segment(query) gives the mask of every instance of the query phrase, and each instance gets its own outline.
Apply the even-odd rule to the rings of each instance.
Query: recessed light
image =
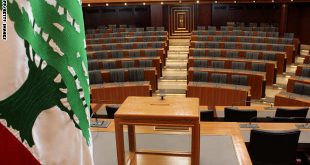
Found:
[[[199,1],[199,0],[197,0],[196,2],[198,5]]]
[[[165,3],[163,2],[159,3],[162,5]]]
[[[294,0],[291,0],[292,3]]]
[[[234,1],[234,3],[237,3],[237,1]]]
[[[215,3],[218,3],[216,0]]]
[[[107,4],[106,2],[106,6],[109,6],[108,2]]]
[[[257,1],[253,0],[253,4],[254,3]]]
[[[145,1],[144,3],[143,1],[143,5],[146,5]]]
[[[86,5],[89,7],[90,5],[91,4]]]
[[[274,0],[272,0],[272,3],[274,3]]]
[[[127,6],[127,3],[125,1],[124,5]]]

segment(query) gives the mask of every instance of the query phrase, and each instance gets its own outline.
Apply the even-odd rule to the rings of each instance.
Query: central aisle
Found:
[[[159,80],[158,85],[159,89],[160,90],[153,94],[157,95],[164,94],[169,96],[173,96],[177,95],[181,96],[185,96],[187,85],[187,65],[190,39],[189,38],[187,39],[169,39],[169,49],[167,54],[166,65],[163,69],[163,77]]]

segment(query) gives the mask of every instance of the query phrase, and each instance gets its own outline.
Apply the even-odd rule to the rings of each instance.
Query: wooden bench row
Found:
[[[150,86],[150,82],[148,81],[143,81],[141,82],[132,82],[112,83],[107,83],[99,85],[91,85],[91,100],[93,100],[96,102],[102,102],[106,104],[122,104],[127,97],[130,96],[152,96],[152,90]]]
[[[235,49],[254,50],[266,51],[279,52],[286,52],[287,64],[289,64],[293,63],[295,58],[294,51],[294,46],[292,45],[283,45],[264,43],[244,43],[226,42],[206,41],[191,41],[190,46],[192,48],[212,48],[231,49]]]
[[[264,57],[269,54],[274,54],[277,68],[277,73],[279,74],[283,74],[281,73],[285,72],[286,66],[286,53],[282,52],[261,51],[255,50],[234,49],[226,49],[208,48],[190,48],[189,55],[189,57],[219,57],[235,59],[234,58],[242,59],[246,59],[246,54],[249,53],[249,54],[254,53],[258,54],[258,59],[253,59],[256,60],[264,60],[269,58]],[[216,54],[218,55],[213,55]],[[267,60],[270,61],[272,60]]]
[[[221,31],[209,30],[205,30],[203,31],[192,31],[191,35],[224,35],[229,36],[233,35],[244,36],[253,36],[270,37],[279,37],[279,33],[277,32],[266,32],[250,31],[240,31],[242,30],[234,31]]]
[[[144,49],[127,49],[111,50],[95,51],[91,51],[87,52],[88,58],[91,59],[103,59],[122,58],[131,58],[150,57],[160,57],[162,63],[165,65],[165,60],[166,56],[164,48],[148,48]]]
[[[109,69],[126,68],[132,68],[137,67],[135,68],[143,67],[154,67],[156,68],[156,72],[159,74],[158,78],[162,76],[162,66],[161,61],[159,57],[142,57],[138,58],[127,58],[109,59],[100,59],[90,60],[88,61],[89,65],[89,70],[96,70]],[[152,64],[148,66],[144,65],[144,66],[140,63],[145,61],[150,61],[151,63]],[[126,66],[125,62],[130,62],[134,64],[131,66]],[[110,65],[104,65],[105,63],[107,64],[111,64],[111,63],[115,66],[111,68],[108,66]],[[95,66],[94,67],[94,68],[91,67]],[[95,63],[97,64],[94,64]]]
[[[165,41],[168,45],[168,37],[166,36],[135,36],[131,37],[115,37],[105,38],[87,39],[86,42],[88,44],[101,44],[114,43],[118,43],[135,42],[148,42],[161,41]]]
[[[224,63],[224,68],[227,69],[232,69],[232,66],[233,62],[241,62],[245,64],[245,68],[243,69],[237,69],[240,71],[244,71],[242,70],[248,71],[253,70],[253,64],[261,64],[265,65],[265,71],[262,72],[266,73],[266,84],[269,85],[276,83],[276,62],[274,61],[252,60],[254,59],[242,59],[238,58],[234,59],[229,58],[213,57],[190,57],[188,61],[188,68],[192,67],[196,67],[194,62],[198,60],[203,61],[207,61],[209,69],[210,68],[212,68],[211,63],[212,65],[212,61],[223,61]]]
[[[125,37],[142,36],[168,36],[168,32],[166,31],[146,31],[142,32],[125,32],[109,33],[102,33],[90,34],[86,34],[86,38],[88,39],[93,38],[100,38],[117,37]]]
[[[194,97],[199,98],[199,101],[200,105],[205,106],[213,106],[217,105],[228,106],[243,106],[247,105],[247,100],[248,102],[251,98],[250,91],[251,87],[247,86],[235,85],[227,84],[223,85],[215,83],[205,82],[189,82],[187,88],[187,92],[186,96],[189,97]]]
[[[154,91],[156,91],[158,89],[157,78],[157,73],[155,68],[153,67],[149,68],[143,68],[144,70],[144,79],[145,81],[149,81],[151,85],[151,89]],[[111,83],[110,80],[110,72],[116,69],[111,69],[113,70],[101,70],[101,75],[103,79],[104,83]],[[124,71],[124,76],[125,82],[128,82],[129,80],[128,69],[118,69]]]
[[[189,68],[188,73],[188,79],[187,77],[188,82],[191,81],[193,81],[193,76],[194,72],[208,72],[209,80],[210,82],[211,78],[211,75],[215,73],[226,74],[227,76],[227,83],[230,84],[231,84],[231,79],[232,75],[244,75],[248,77],[248,86],[252,87],[251,88],[251,98],[255,99],[259,99],[263,97],[265,97],[266,81],[266,73],[262,72],[248,71],[241,70],[243,71],[234,70],[230,69],[223,69],[215,68],[217,69],[209,68]]]

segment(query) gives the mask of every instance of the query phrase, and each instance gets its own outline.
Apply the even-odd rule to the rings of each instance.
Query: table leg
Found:
[[[135,126],[133,125],[128,125],[128,135],[129,147],[129,151],[134,153],[135,151],[136,153],[136,145],[135,130]]]
[[[199,165],[200,159],[200,125],[201,124],[197,123],[192,127],[192,149],[191,153],[192,151],[191,160],[191,165]]]
[[[125,165],[125,159],[124,142],[123,125],[119,123],[117,119],[115,119],[115,133],[116,139],[117,155],[118,165]]]

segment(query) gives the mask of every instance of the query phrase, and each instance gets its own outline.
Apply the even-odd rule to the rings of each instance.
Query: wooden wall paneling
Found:
[[[197,26],[195,26],[195,30],[197,27],[198,26],[211,26],[212,24],[212,5],[210,4],[201,4],[197,5],[197,11],[196,9],[197,16],[197,20],[196,22]]]
[[[163,5],[150,5],[151,19],[151,26],[164,26],[163,23]],[[167,30],[166,28],[165,30]]]

